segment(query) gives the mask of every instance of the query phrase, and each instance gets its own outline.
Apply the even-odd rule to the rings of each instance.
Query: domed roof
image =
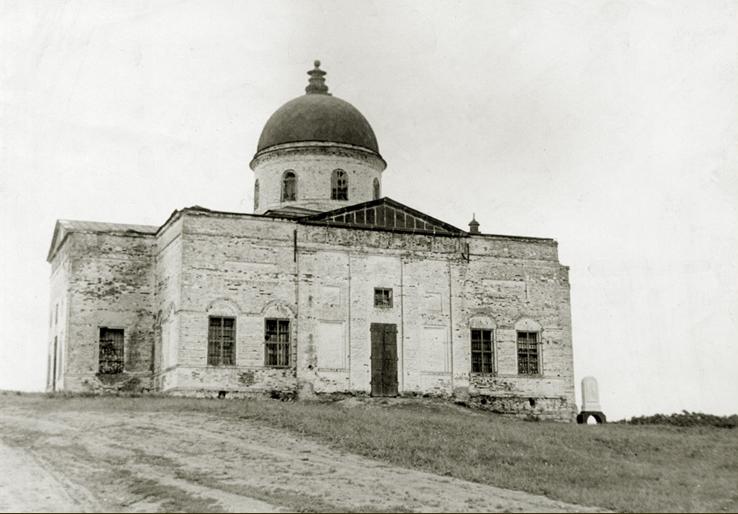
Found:
[[[320,62],[315,60],[315,68],[307,73],[310,75],[309,84],[306,88],[306,94],[289,101],[277,110],[268,120],[260,136],[256,153],[279,144],[310,141],[344,143],[365,148],[379,154],[377,141],[373,130],[364,116],[351,104],[330,94],[324,80],[325,71],[319,69]]]

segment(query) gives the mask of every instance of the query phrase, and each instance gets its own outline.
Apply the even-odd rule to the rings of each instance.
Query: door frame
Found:
[[[374,397],[395,397],[399,395],[398,378],[398,356],[397,333],[397,325],[390,323],[370,323],[370,394]],[[378,375],[378,381],[374,380]]]

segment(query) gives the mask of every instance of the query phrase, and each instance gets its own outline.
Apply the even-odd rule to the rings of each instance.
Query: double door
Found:
[[[372,323],[370,327],[371,337],[371,396],[398,396],[397,352],[397,330],[395,324]]]

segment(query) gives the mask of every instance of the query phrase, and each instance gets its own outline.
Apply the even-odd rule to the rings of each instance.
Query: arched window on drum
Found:
[[[284,202],[291,201],[295,201],[297,196],[297,180],[295,172],[292,170],[288,170],[284,172],[282,180],[282,190],[281,201]]]
[[[332,171],[331,188],[331,199],[336,200],[348,200],[348,177],[345,171],[341,169],[337,169]]]

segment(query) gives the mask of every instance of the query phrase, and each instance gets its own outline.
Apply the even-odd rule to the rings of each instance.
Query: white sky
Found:
[[[161,225],[174,209],[196,204],[225,211],[251,212],[253,176],[248,166],[265,119],[285,101],[302,94],[313,59],[321,58],[331,92],[357,106],[373,125],[387,166],[383,193],[464,229],[474,211],[484,232],[557,238],[562,263],[571,266],[572,300],[576,378],[592,374],[599,379],[603,409],[612,418],[685,409],[723,414],[738,412],[738,211],[738,3],[734,1],[334,1],[286,2],[210,1],[0,1],[0,389],[42,389],[45,380],[49,267],[45,259],[56,218]]]

